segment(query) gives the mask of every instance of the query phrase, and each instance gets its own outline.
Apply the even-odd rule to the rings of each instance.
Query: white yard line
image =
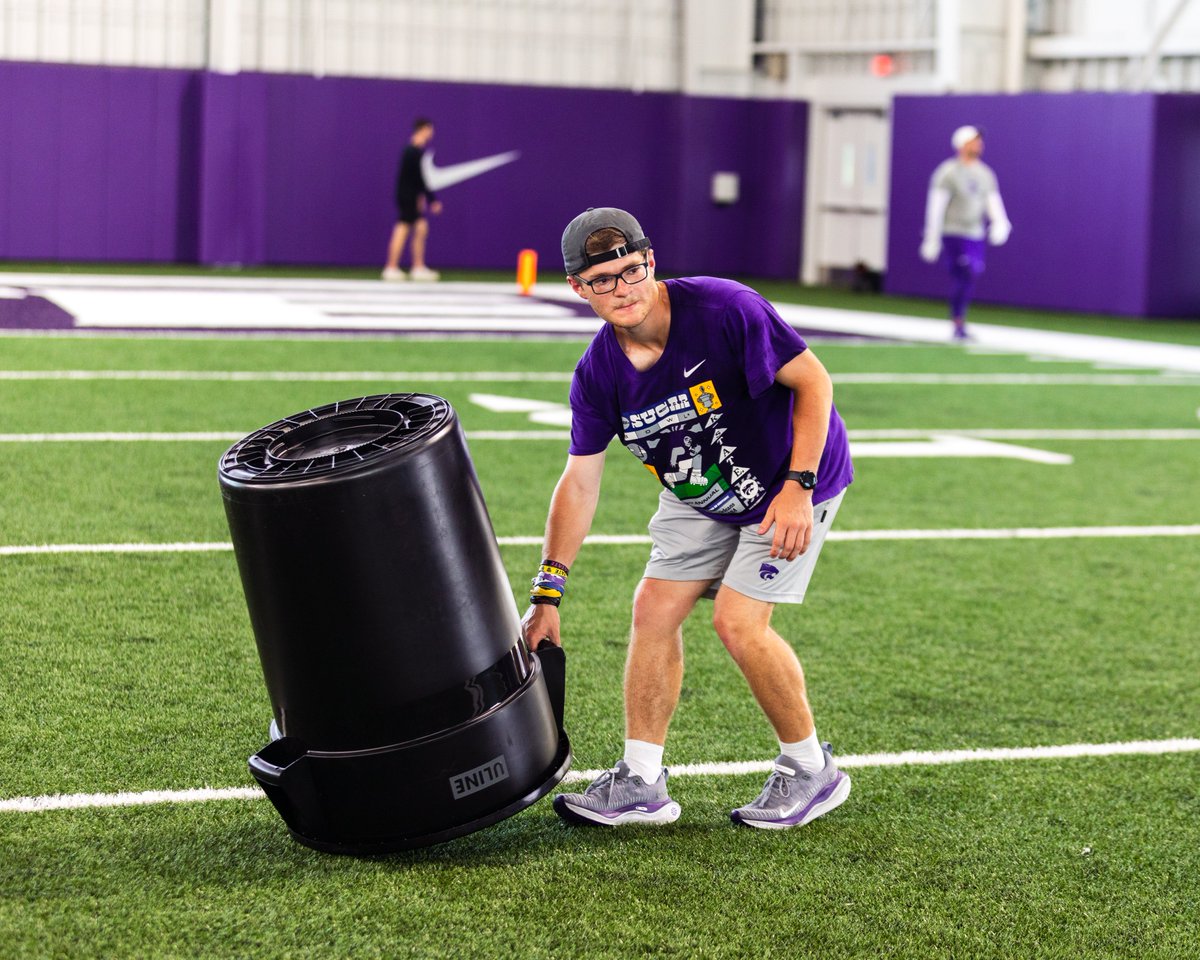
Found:
[[[1023,540],[1164,537],[1187,537],[1200,536],[1200,524],[1189,525],[1110,526],[1078,527],[967,529],[935,529],[832,531],[827,535],[827,539],[843,541],[961,540]]]
[[[936,435],[959,436],[998,440],[1070,440],[1093,441],[1124,440],[1157,440],[1168,441],[1200,439],[1200,428],[1101,429],[1038,429],[953,428],[924,430],[916,429],[878,429],[848,430],[850,440],[897,440],[920,439]]]
[[[571,382],[570,371],[215,371],[193,370],[76,370],[0,370],[0,381],[123,381],[220,382],[374,382],[400,383],[515,382]],[[1066,374],[1001,373],[944,374],[926,373],[880,372],[876,373],[836,373],[831,375],[835,384],[1011,386],[1111,386],[1115,387],[1200,386],[1200,375],[1188,374],[1130,373]]]
[[[192,432],[134,432],[52,433],[0,434],[0,443],[149,442],[200,442],[219,441],[233,443],[246,437],[250,431],[227,432],[223,431],[196,431]],[[527,430],[523,431],[466,431],[467,440],[546,440],[565,441],[570,439],[569,431]]]
[[[1141,374],[1137,373],[1117,374],[1064,373],[1056,374],[1014,373],[964,373],[954,374],[932,373],[882,373],[831,373],[833,382],[843,384],[947,385],[1064,386],[1200,386],[1200,375],[1187,373],[1175,374]]]
[[[538,284],[534,297],[517,297],[514,283],[441,283],[434,285],[387,285],[375,280],[332,280],[320,278],[258,278],[183,276],[128,276],[4,273],[0,277],[7,297],[45,296],[72,316],[73,332],[85,328],[189,328],[205,330],[227,325],[241,329],[312,330],[324,334],[337,327],[397,332],[406,329],[509,333],[523,329],[537,334],[594,332],[601,321],[580,315],[565,304],[577,304],[565,283]],[[972,349],[1108,364],[1131,369],[1200,373],[1200,346],[1032,329],[974,322]],[[949,324],[947,320],[780,303],[774,306],[785,321],[803,330],[915,343],[947,344]],[[347,311],[361,311],[364,301],[404,316],[340,316]],[[519,316],[487,316],[496,311]],[[458,313],[453,316],[431,316],[445,312]]]
[[[1110,364],[1129,369],[1155,369],[1194,374],[1200,373],[1200,346],[1008,326],[988,323],[971,323],[972,349],[1066,360]],[[877,337],[920,343],[946,344],[949,339],[949,320],[901,316],[874,312],[776,303],[775,307],[786,322],[798,327],[852,335]]]
[[[1158,755],[1200,751],[1200,739],[1182,738],[1178,739],[1091,744],[939,751],[912,751],[838,756],[838,765],[845,768],[940,765],[985,761],[1006,762],[1030,760],[1139,755]],[[192,803],[219,800],[256,800],[264,797],[259,787],[237,787],[107,793],[42,795],[0,799],[0,812],[39,812],[68,809],[89,809],[164,804]],[[773,766],[773,761],[741,761],[676,765],[669,766],[671,776],[731,776],[769,772]],[[581,770],[568,773],[562,783],[588,782],[601,774],[601,770]]]
[[[1200,428],[1122,429],[1048,429],[936,428],[927,430],[909,429],[850,430],[847,435],[851,441],[889,441],[922,440],[934,437],[962,437],[997,440],[1164,441],[1200,440]],[[123,432],[84,432],[0,433],[0,443],[95,442],[199,442],[220,441],[235,442],[247,436],[250,431],[187,431],[173,432],[137,431]],[[568,430],[482,430],[465,432],[468,440],[541,440],[566,441],[571,437]]]
[[[830,531],[828,540],[847,542],[936,540],[1019,540],[1184,537],[1200,537],[1200,524],[1182,525],[988,528]],[[157,543],[132,542],[123,543],[0,545],[0,556],[67,554],[141,554],[215,552],[232,551],[230,542],[173,542]],[[585,545],[644,545],[651,543],[650,536],[641,534],[617,535],[592,534],[585,538]],[[496,537],[499,546],[538,546],[544,541],[541,535]]]
[[[960,764],[978,761],[1011,761],[1131,755],[1155,755],[1200,751],[1200,738],[1182,738],[1165,740],[1121,742],[1101,744],[1075,744],[1031,747],[966,749],[943,751],[911,751],[837,756],[838,765],[845,768]],[[729,762],[671,765],[669,769],[672,776],[721,776],[768,772],[773,769],[774,761],[737,761]],[[601,770],[571,771],[564,782],[589,781],[600,775]]]
[[[13,545],[0,546],[0,556],[11,556],[53,554],[148,554],[171,553],[226,552],[233,550],[230,542],[188,542],[144,543],[121,543]]]
[[[180,370],[0,370],[0,380],[27,381],[148,381],[245,382],[418,382],[446,383],[461,382],[571,382],[571,372],[509,371],[203,371]]]

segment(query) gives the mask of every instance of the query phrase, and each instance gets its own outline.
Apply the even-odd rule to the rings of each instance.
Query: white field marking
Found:
[[[1111,374],[1105,373],[1093,374],[981,373],[884,373],[852,373],[830,374],[835,383],[850,384],[963,385],[1072,386],[1084,385],[1107,386],[1200,386],[1200,376],[1188,373],[1178,374],[1141,373]]]
[[[570,432],[565,430],[530,430],[526,431],[466,431],[467,440],[494,440],[511,441],[534,440],[549,440],[566,442],[570,440]]]
[[[509,413],[527,413],[531,422],[551,426],[568,427],[572,426],[572,414],[568,405],[562,403],[503,395],[473,393],[468,396],[469,401],[492,412]]]
[[[476,295],[517,295],[516,282],[440,281],[433,287],[386,284],[376,279],[342,279],[334,278],[214,276],[181,274],[175,275],[137,275],[133,274],[4,272],[0,273],[0,282],[24,288],[73,288],[80,289],[142,291],[148,289],[195,291],[266,291],[286,293],[322,291],[348,292],[389,291],[398,296],[422,296],[434,289],[440,292]],[[568,296],[559,295],[552,298],[570,300],[574,295],[564,281],[562,288]],[[29,289],[30,293],[40,293],[38,289]]]
[[[64,809],[86,809],[200,802],[216,800],[254,800],[263,799],[265,795],[259,787],[204,788],[135,792],[48,795],[0,799],[0,812],[39,812]]]
[[[972,350],[982,349],[1026,355],[1033,354],[1067,360],[1119,364],[1128,369],[1151,369],[1200,374],[1200,346],[1016,327],[995,324],[971,323]],[[898,316],[884,313],[775,303],[775,307],[785,321],[797,327],[914,342],[944,344],[950,349],[948,320]]]
[[[1073,456],[1006,443],[958,435],[935,434],[928,440],[899,440],[867,442],[856,440],[850,442],[851,459],[873,458],[1005,458],[1054,465],[1068,465],[1073,463]]]
[[[617,535],[592,534],[585,537],[584,543],[598,545],[633,545],[648,544],[652,541],[648,535],[640,534]],[[505,537],[497,537],[497,542],[502,546],[534,546],[542,544],[544,538],[540,536],[509,536]]]
[[[1200,536],[1200,524],[1187,525],[1115,526],[1034,528],[914,529],[843,531],[833,530],[826,536],[829,540],[847,542],[937,540],[1020,540],[1191,537]],[[0,545],[0,556],[63,554],[100,554],[113,553],[134,554],[224,552],[233,550],[231,542],[179,542],[159,543],[132,542],[124,543]],[[645,545],[651,543],[650,536],[641,534],[613,535],[593,534],[585,538],[585,545]],[[543,542],[543,536],[497,536],[499,546],[537,546]]]
[[[207,371],[171,370],[0,370],[0,380],[35,381],[87,381],[96,380],[234,382],[445,382],[571,382],[571,372],[543,371]],[[1064,386],[1087,385],[1124,387],[1141,386],[1200,386],[1200,376],[1181,374],[985,374],[840,373],[831,375],[834,382],[844,384],[911,385],[985,385]]]
[[[492,323],[501,320],[509,322],[538,321],[543,317],[554,318],[558,322],[571,319],[580,320],[580,327],[595,328],[596,323],[554,305],[536,302],[524,303],[515,301],[510,305],[476,307],[470,304],[440,303],[433,305],[406,304],[399,306],[383,302],[356,302],[352,304],[328,304],[324,315],[327,319],[327,326],[343,325],[350,320],[367,320],[373,323],[379,320],[390,320],[406,322],[413,327],[428,329],[432,324],[442,330],[444,321],[459,323],[469,328],[477,325],[469,322],[487,320],[487,325],[509,330],[506,325]],[[391,328],[395,324],[389,323],[385,326]],[[512,329],[523,329],[519,326]]]
[[[1010,540],[1085,539],[1159,537],[1187,537],[1200,536],[1200,524],[1188,525],[1116,526],[1083,527],[938,529],[904,529],[848,531],[831,530],[827,535],[827,540],[849,542],[933,540]],[[651,544],[649,535],[590,535],[584,539],[585,544],[608,545]],[[496,538],[501,546],[535,546],[544,542],[541,536],[513,536]]]
[[[850,440],[900,440],[925,438],[935,435],[971,437],[999,440],[1185,440],[1200,439],[1200,428],[1130,429],[1027,429],[958,428],[928,430],[908,429],[848,430]]]
[[[942,765],[984,761],[1003,762],[1030,760],[1139,755],[1159,755],[1200,751],[1200,739],[1175,739],[1108,743],[939,751],[913,751],[837,756],[839,768]],[[265,798],[260,788],[253,786],[134,792],[44,795],[0,799],[0,812],[40,812],[65,809],[89,809],[143,805],[188,803],[218,800],[253,800]],[[668,767],[672,776],[730,776],[770,772],[774,761],[736,761],[677,765]],[[598,770],[569,771],[562,783],[586,782],[594,779],[605,771]]]
[[[1200,739],[1182,738],[1169,740],[1124,742],[1103,744],[1078,744],[1015,748],[989,748],[942,751],[913,751],[837,756],[838,766],[843,768],[902,766],[941,765],[980,761],[1009,761],[1129,755],[1155,755],[1200,751]],[[774,760],[668,765],[670,776],[723,776],[770,772],[774,766]],[[564,779],[565,783],[593,780],[605,771],[599,770],[571,771]]]
[[[228,542],[197,542],[141,543],[125,543],[63,544],[16,545],[0,546],[0,556],[36,555],[43,554],[106,554],[110,553],[141,554],[215,552],[227,552],[232,550],[232,544]]]
[[[847,434],[852,441],[919,440],[934,436],[961,437],[1002,440],[1059,440],[1102,441],[1106,440],[1159,441],[1200,440],[1200,428],[1083,430],[1063,429],[981,429],[927,430],[902,429],[850,430]],[[73,442],[135,442],[238,441],[252,431],[195,431],[191,432],[100,432],[14,433],[0,434],[0,443]],[[482,430],[465,432],[468,440],[537,440],[568,441],[571,435],[566,430]]]
[[[406,329],[534,331],[557,330],[598,330],[602,322],[596,317],[587,317],[561,303],[519,296],[516,290],[475,292],[464,298],[463,291],[445,290],[435,302],[427,296],[416,300],[375,281],[349,290],[392,293],[386,302],[375,299],[369,307],[358,300],[339,304],[291,298],[296,291],[286,284],[275,283],[275,287],[206,289],[187,284],[172,288],[104,289],[96,285],[65,287],[49,284],[30,291],[50,299],[72,317],[74,328],[162,329],[166,328],[315,330],[342,329],[402,330]],[[341,295],[335,287],[328,292],[336,299]]]
[[[561,409],[564,405],[558,402],[484,393],[472,393],[468,395],[468,401],[492,412],[505,413],[526,413]]]
[[[0,434],[0,443],[104,442],[198,442],[217,441],[234,443],[244,438],[251,432],[202,432],[121,432]],[[569,431],[530,430],[526,431],[465,431],[467,440],[499,440],[508,441],[543,440],[566,441],[570,439]]]
[[[1200,524],[1187,525],[1109,526],[1084,527],[930,529],[839,531],[830,531],[826,539],[848,542],[928,540],[1010,540],[1083,539],[1164,537],[1185,537],[1200,536]]]
[[[270,323],[293,330],[320,312],[307,304],[285,302],[296,293],[355,294],[390,290],[401,303],[406,296],[434,292],[404,283],[387,287],[377,280],[332,280],[320,278],[266,278],[19,273],[0,273],[0,284],[47,297],[66,306],[76,317],[76,327],[135,326],[152,301],[172,304],[170,310],[153,309],[147,325],[156,328],[183,324],[202,329],[229,322],[240,313],[239,325],[248,328]],[[973,349],[1124,365],[1128,369],[1156,369],[1200,373],[1200,346],[1195,346],[978,323],[972,323]],[[776,303],[776,309],[786,322],[803,329],[918,343],[948,344],[948,321],[865,311]],[[438,295],[514,298],[515,283],[441,283],[435,285]],[[561,281],[537,285],[538,300],[575,302],[566,284]],[[578,330],[577,318],[536,320],[536,333]],[[455,322],[442,323],[432,317],[421,324],[423,329],[482,329],[468,314]],[[244,312],[214,307],[216,303],[244,304]],[[327,331],[337,318],[325,317],[320,325]],[[381,330],[389,325],[381,318]]]
[[[852,458],[881,458],[1006,458],[1053,465],[1072,464],[1073,458],[1069,455],[980,439],[938,435],[927,441],[910,441],[852,442],[850,446]],[[196,440],[236,442],[246,434],[214,433],[186,434],[156,433],[36,434],[0,434],[0,442],[54,442],[125,441],[160,442]],[[561,431],[482,431],[466,434],[468,440],[518,440],[541,439],[568,440],[571,434]],[[542,408],[530,412],[530,420],[553,425],[570,425],[570,411],[558,405],[536,401],[522,401],[511,409],[526,413],[530,403],[542,403]]]
[[[508,371],[408,372],[386,371],[219,371],[151,370],[128,371],[76,370],[40,371],[0,370],[0,380],[37,381],[59,381],[122,380],[145,381],[282,382],[472,382],[571,382],[570,372]]]
[[[7,443],[100,442],[167,442],[210,441],[235,442],[245,437],[247,433],[215,432],[191,432],[181,433],[159,432],[117,432],[71,433],[0,434],[0,442]]]

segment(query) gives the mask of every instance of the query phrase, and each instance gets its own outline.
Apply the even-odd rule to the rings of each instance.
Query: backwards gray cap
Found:
[[[573,219],[567,226],[562,236],[561,246],[566,273],[575,274],[593,265],[618,259],[649,247],[651,242],[646,238],[638,221],[630,214],[618,208],[605,207],[601,208],[590,208]],[[594,233],[605,228],[613,228],[624,236],[626,243],[612,250],[590,255],[585,252],[587,239]]]

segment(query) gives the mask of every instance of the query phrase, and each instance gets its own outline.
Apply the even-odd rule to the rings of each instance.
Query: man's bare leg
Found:
[[[772,725],[781,742],[803,741],[813,733],[814,727],[801,665],[790,645],[769,626],[774,604],[746,596],[726,586],[722,586],[714,603],[714,625],[718,635],[744,675],[756,700]]]

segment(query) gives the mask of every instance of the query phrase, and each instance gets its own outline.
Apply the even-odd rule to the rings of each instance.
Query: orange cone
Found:
[[[517,274],[517,282],[521,295],[529,296],[536,282],[537,276],[537,252],[532,249],[522,249],[518,255]]]

